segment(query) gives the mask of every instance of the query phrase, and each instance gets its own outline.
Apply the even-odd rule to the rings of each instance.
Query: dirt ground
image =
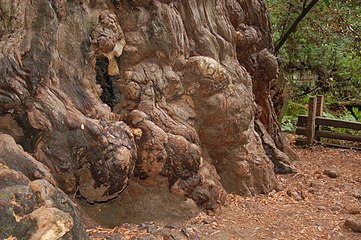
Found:
[[[283,190],[264,195],[249,197],[243,197],[230,194],[227,205],[219,212],[211,216],[202,213],[186,222],[181,222],[166,226],[157,234],[157,230],[162,223],[155,222],[137,225],[123,225],[114,229],[97,228],[88,230],[92,239],[268,239],[272,240],[291,239],[330,239],[339,240],[343,239],[352,240],[361,239],[361,233],[355,233],[344,225],[346,218],[361,218],[361,151],[316,146],[309,148],[305,148],[292,145],[301,160],[295,163],[299,173],[288,175],[278,175],[278,179],[283,186]],[[104,234],[112,237],[104,238]]]

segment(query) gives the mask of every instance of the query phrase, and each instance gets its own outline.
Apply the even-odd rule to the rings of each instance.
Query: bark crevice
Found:
[[[105,57],[97,57],[96,60],[96,68],[95,66],[96,74],[96,82],[101,86],[102,90],[102,92],[99,98],[105,103],[112,109],[113,109],[115,105],[119,103],[120,98],[120,94],[121,94],[118,88],[116,83],[119,79],[119,78],[115,76],[111,76],[108,74],[108,70],[109,60]]]

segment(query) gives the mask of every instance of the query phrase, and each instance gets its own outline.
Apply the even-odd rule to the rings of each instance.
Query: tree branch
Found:
[[[297,18],[288,30],[281,38],[278,42],[275,48],[275,52],[276,54],[283,45],[290,36],[296,29],[298,25],[301,21],[307,14],[315,5],[318,1],[319,0],[312,0],[308,5],[306,8],[304,8],[300,15]]]

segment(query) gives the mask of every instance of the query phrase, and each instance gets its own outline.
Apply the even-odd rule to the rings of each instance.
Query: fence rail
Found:
[[[323,117],[316,117],[315,122],[316,120],[315,124],[318,125],[329,126],[339,128],[344,128],[356,130],[361,130],[361,123],[342,120],[330,119]],[[307,124],[307,119],[308,117],[304,115],[300,115],[299,117],[298,115],[298,122],[299,126],[306,126]]]
[[[356,130],[361,130],[361,123],[357,122],[346,121],[342,120],[330,119],[322,117],[323,107],[323,95],[319,95],[316,97],[311,97],[309,101],[308,112],[308,116],[302,115],[298,116],[298,120],[297,125],[296,134],[305,136],[307,140],[303,141],[298,140],[298,143],[303,142],[309,145],[313,144],[315,140],[320,141],[321,138],[335,139],[339,140],[343,140],[357,142],[361,142],[361,136],[359,135],[322,130],[322,126],[326,126],[330,127],[341,128]],[[339,147],[348,147],[348,146],[336,144],[325,143],[323,144]],[[361,149],[360,147],[352,147],[356,149]]]

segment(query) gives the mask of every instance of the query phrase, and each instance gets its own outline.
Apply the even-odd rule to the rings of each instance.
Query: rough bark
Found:
[[[271,54],[272,44],[269,22],[264,4],[261,0],[245,1],[240,0],[138,1],[63,1],[41,0],[25,1],[1,1],[0,38],[0,113],[1,131],[10,134],[30,155],[17,149],[16,161],[29,163],[29,167],[13,166],[11,161],[4,163],[7,167],[22,173],[29,179],[13,184],[17,186],[27,186],[29,181],[45,181],[57,191],[61,190],[68,194],[78,193],[89,202],[104,202],[120,195],[117,201],[162,207],[190,199],[205,210],[214,210],[224,203],[226,192],[249,195],[268,192],[278,188],[273,162],[278,164],[289,163],[269,95],[269,83],[277,77],[278,66],[275,57]],[[161,198],[147,202],[148,194],[170,193],[172,198]],[[34,207],[25,214],[38,215]],[[66,225],[76,221],[71,215]],[[59,207],[51,210],[57,216]],[[38,169],[33,173],[28,173],[30,169]]]
[[[58,239],[62,236],[62,239],[87,239],[83,225],[79,220],[80,214],[71,200],[65,193],[55,186],[55,182],[46,166],[43,165],[21,149],[10,135],[0,133],[0,217],[0,239],[6,239],[11,236],[17,239]]]
[[[287,155],[277,160],[281,162],[274,162],[274,164],[281,167],[280,172],[289,172],[289,163],[298,158],[290,148],[282,135],[280,127],[277,120],[277,117],[272,100],[277,97],[271,94],[271,87],[272,83],[277,83],[272,86],[274,93],[284,87],[284,84],[278,82],[279,72],[277,59],[272,53],[274,52],[272,35],[270,30],[271,26],[269,17],[267,13],[264,1],[260,0],[247,1],[245,0],[227,0],[227,8],[229,12],[230,20],[236,31],[237,37],[236,48],[237,46],[237,57],[240,64],[244,66],[252,78],[253,90],[255,97],[255,101],[259,107],[258,112],[261,123],[265,126],[267,135],[273,140],[276,148],[270,152],[274,152],[280,150]],[[272,159],[274,159],[271,153],[267,152],[268,156]],[[279,96],[282,100],[285,96]],[[265,134],[257,132],[261,135]],[[265,145],[265,149],[269,148]],[[279,103],[284,101],[278,101]]]

